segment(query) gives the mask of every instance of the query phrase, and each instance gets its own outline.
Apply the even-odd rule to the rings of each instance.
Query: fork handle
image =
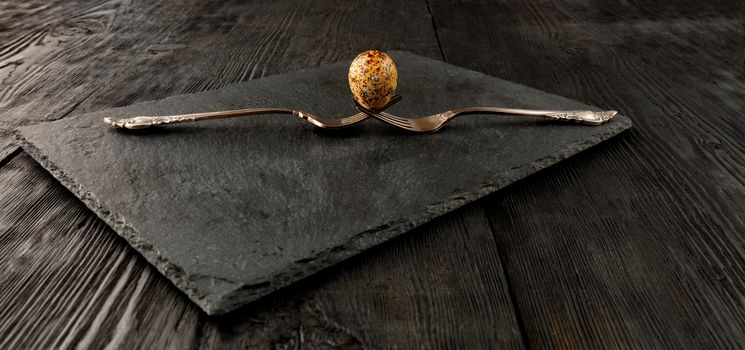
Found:
[[[537,110],[509,108],[491,107],[469,107],[450,111],[449,116],[447,116],[448,120],[461,115],[474,114],[491,114],[510,115],[533,116],[541,116],[553,120],[573,121],[584,124],[593,125],[599,125],[605,123],[616,115],[617,111],[613,110],[603,111],[575,110]]]
[[[249,109],[244,109],[224,111],[196,113],[164,116],[139,116],[127,118],[120,118],[110,117],[104,118],[105,122],[117,128],[132,129],[142,129],[154,126],[168,124],[172,124],[205,120],[219,119],[243,116],[266,114],[292,114],[303,118],[302,112],[294,110],[281,108],[251,108]]]

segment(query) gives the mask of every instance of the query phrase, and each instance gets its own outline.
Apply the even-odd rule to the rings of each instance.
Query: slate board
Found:
[[[410,134],[370,119],[348,130],[324,131],[289,116],[257,116],[169,126],[135,133],[115,131],[101,121],[103,116],[155,115],[268,106],[298,108],[325,117],[342,117],[355,113],[347,84],[347,61],[314,69],[231,85],[219,90],[178,96],[18,129],[20,145],[208,314],[222,314],[398,235],[617,134],[633,125],[627,117],[619,116],[604,126],[592,127],[521,117],[475,115],[458,118],[436,134]],[[581,103],[409,53],[391,52],[399,68],[399,93],[405,98],[389,111],[402,116],[426,115],[464,106],[500,106],[545,109],[578,109],[593,108]]]

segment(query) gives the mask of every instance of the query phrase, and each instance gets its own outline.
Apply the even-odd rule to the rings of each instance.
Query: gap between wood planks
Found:
[[[425,0],[426,5],[430,16],[434,33],[438,46],[441,57],[444,62],[447,62],[442,46],[442,44],[440,40],[437,28],[436,20],[431,7],[430,2],[429,0]]]
[[[499,246],[495,238],[494,243],[497,252],[497,256],[499,260],[498,264],[501,266],[505,280],[506,289],[517,325],[518,331],[522,344],[526,348],[530,348],[529,340],[525,331],[523,316],[517,306],[511,280],[510,274],[505,270],[505,266],[502,259],[504,252]],[[449,63],[445,55],[437,26],[436,19],[431,7],[430,0],[425,0],[426,5],[432,22],[432,26],[438,46],[442,60]],[[487,220],[489,228],[494,236],[496,237],[496,232],[491,220]],[[484,209],[483,213],[487,218],[489,217]]]

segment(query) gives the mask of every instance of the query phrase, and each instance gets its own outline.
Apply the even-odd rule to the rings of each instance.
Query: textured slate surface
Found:
[[[322,116],[341,117],[354,113],[346,81],[347,62],[233,85],[218,90],[179,96],[19,129],[19,140],[25,150],[128,241],[178,287],[209,314],[222,314],[312,273],[380,243],[606,139],[630,127],[632,121],[621,115],[605,126],[589,127],[516,117],[462,116],[437,134],[411,135],[371,119],[349,130],[325,131],[288,116],[260,116],[171,126],[139,133],[116,132],[100,122],[104,115],[155,115],[262,106],[283,106],[299,108]],[[390,110],[402,116],[425,115],[467,105],[486,105],[562,109],[588,108],[578,102],[404,52],[391,52],[399,67],[399,90],[405,99]]]

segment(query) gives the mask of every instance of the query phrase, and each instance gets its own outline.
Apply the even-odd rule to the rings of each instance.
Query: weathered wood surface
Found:
[[[13,156],[0,170],[0,313],[0,348],[40,348],[77,346],[135,348],[338,347],[492,347],[521,348],[523,344],[489,224],[480,205],[472,206],[331,270],[224,317],[208,318],[34,162],[24,154]],[[176,94],[218,88],[233,82],[349,58],[368,47],[399,48],[434,57],[441,57],[426,3],[381,3],[252,1],[247,3],[162,1],[136,4],[122,1],[97,4],[60,2],[29,4],[1,3],[0,12],[5,63],[3,93],[0,121],[5,128]],[[70,33],[61,40],[54,34],[55,30]],[[376,20],[394,13],[393,22]]]
[[[614,106],[634,119],[635,127],[627,135],[574,158],[484,201],[497,241],[529,347],[720,348],[745,346],[745,100],[745,3],[736,1],[701,2],[689,1],[632,1],[621,4],[601,0],[592,4],[524,1],[452,3],[432,0],[431,4],[446,61],[600,106]]]
[[[490,348],[498,347],[701,348],[745,346],[745,124],[741,114],[745,107],[745,5],[737,1],[598,1],[590,3],[540,1],[450,2],[430,0],[405,4],[266,1],[204,3],[167,1],[132,2],[0,2],[0,129],[176,94],[220,87],[231,82],[344,59],[365,48],[403,49],[445,59],[449,62],[596,105],[616,107],[634,119],[636,126],[630,133],[392,242],[226,317],[206,318],[25,154],[15,154],[0,167],[0,348],[76,345],[162,348],[219,347],[445,347]]]

